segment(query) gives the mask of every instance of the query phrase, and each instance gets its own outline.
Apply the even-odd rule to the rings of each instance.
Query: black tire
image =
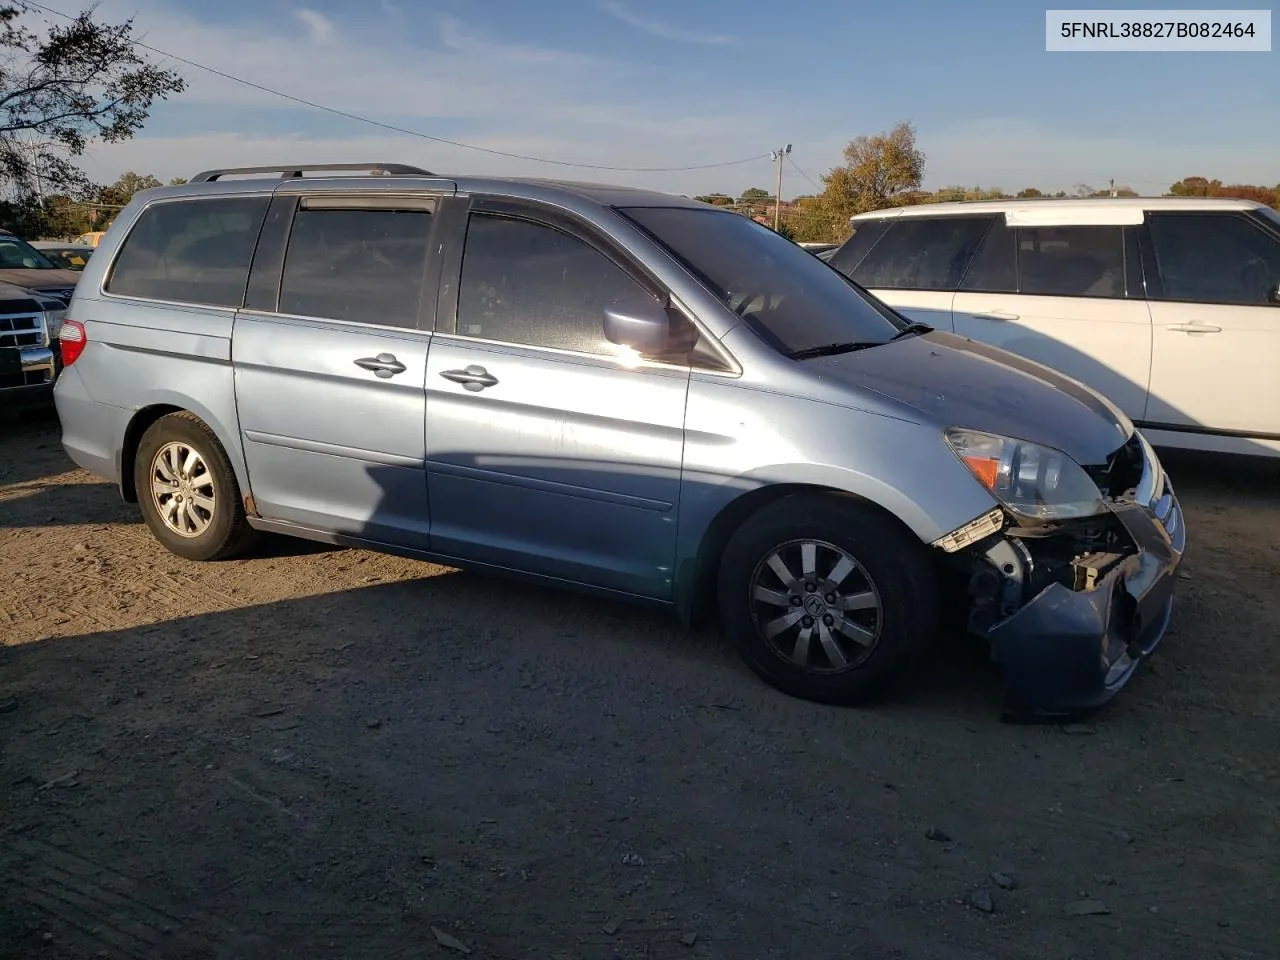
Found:
[[[190,560],[207,561],[227,559],[243,553],[254,541],[256,532],[248,523],[236,477],[225,452],[212,430],[194,414],[183,411],[162,416],[146,430],[139,444],[133,465],[135,489],[142,516],[155,537],[172,553]],[[174,482],[175,494],[158,498],[153,491],[153,471],[157,471],[157,456],[168,448],[194,451],[205,469],[194,472],[195,481]],[[191,500],[190,510],[172,522],[188,528],[186,536],[179,532],[162,516],[162,504],[169,505],[174,496]],[[214,507],[210,511],[196,506],[195,496],[202,503],[211,501]],[[157,478],[168,484],[162,473]]]
[[[807,700],[850,705],[873,701],[893,691],[915,668],[938,630],[938,583],[927,547],[891,520],[848,496],[806,494],[786,497],[767,506],[744,522],[728,542],[719,568],[718,597],[722,625],[748,665],[763,679],[790,695]],[[814,575],[789,586],[768,562],[776,552],[786,572],[803,574],[806,542],[815,544],[809,564]],[[806,618],[784,628],[775,641],[765,638],[765,626],[777,626],[794,616]],[[836,587],[830,577],[839,575],[842,555],[855,565]],[[753,599],[757,589],[769,597],[767,601]],[[829,652],[833,643],[844,665]],[[875,609],[861,608],[874,601]]]

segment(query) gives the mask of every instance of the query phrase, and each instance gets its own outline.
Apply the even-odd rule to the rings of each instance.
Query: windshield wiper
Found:
[[[909,335],[917,335],[924,334],[934,331],[933,327],[927,324],[920,322],[911,322],[890,339],[895,341]]]
[[[834,343],[792,351],[788,354],[789,358],[797,360],[841,354],[880,345],[886,341],[873,341],[869,342],[844,342]]]

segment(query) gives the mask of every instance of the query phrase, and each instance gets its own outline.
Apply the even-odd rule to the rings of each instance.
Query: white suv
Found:
[[[854,236],[824,260],[909,318],[1018,353],[1096,388],[1121,407],[1156,445],[1280,457],[1280,213],[1244,200],[1191,198],[1102,198],[940,203],[877,211],[852,218]]]

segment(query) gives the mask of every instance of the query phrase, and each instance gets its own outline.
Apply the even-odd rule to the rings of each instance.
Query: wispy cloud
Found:
[[[598,5],[601,9],[622,22],[643,32],[665,39],[677,42],[708,45],[732,45],[736,43],[736,38],[726,35],[708,33],[675,26],[637,14],[633,11],[621,0],[599,0]]]
[[[310,39],[317,44],[328,45],[333,41],[335,33],[335,27],[332,21],[318,11],[306,8],[299,8],[294,12],[307,29]]]

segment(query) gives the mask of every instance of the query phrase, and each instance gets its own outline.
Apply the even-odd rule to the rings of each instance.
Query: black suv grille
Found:
[[[1141,481],[1144,467],[1144,455],[1140,436],[1136,432],[1125,444],[1110,455],[1105,466],[1092,466],[1084,468],[1098,486],[1103,496],[1109,498],[1119,497],[1134,491]]]
[[[23,315],[0,315],[0,348],[8,347],[43,346],[45,338],[43,319],[40,314],[27,314]]]

